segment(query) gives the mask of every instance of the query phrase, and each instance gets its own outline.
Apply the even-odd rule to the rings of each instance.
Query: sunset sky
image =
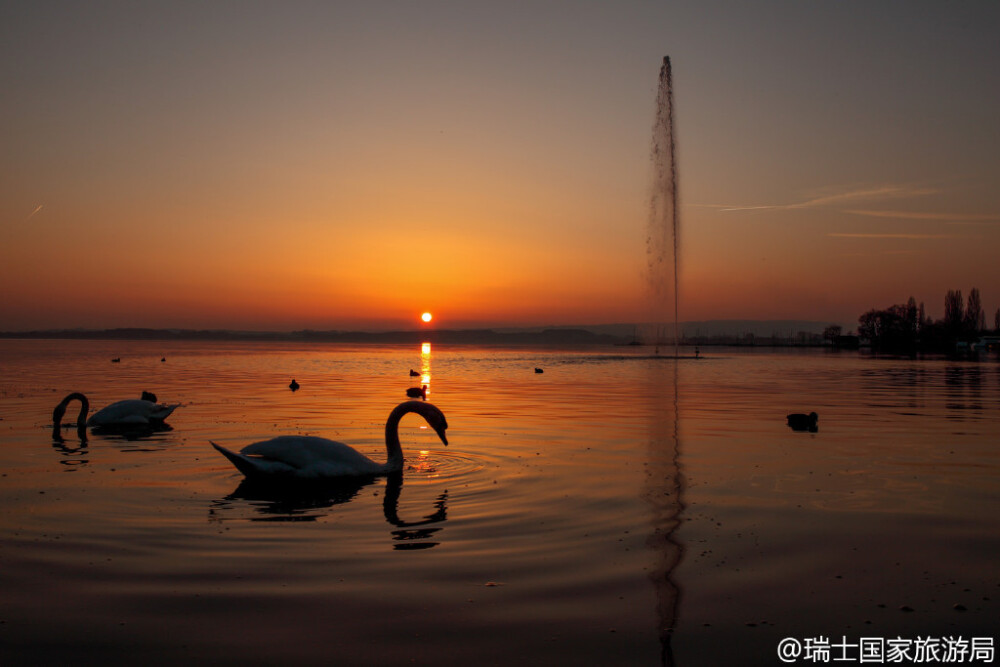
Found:
[[[120,326],[280,330],[417,328],[425,310],[441,328],[631,322],[647,320],[645,240],[651,187],[650,140],[662,56],[673,62],[681,226],[680,319],[805,319],[854,325],[861,311],[917,298],[939,319],[947,290],[979,287],[990,324],[1000,298],[1000,2],[544,2],[410,1],[388,2],[30,2],[0,1],[0,330]]]

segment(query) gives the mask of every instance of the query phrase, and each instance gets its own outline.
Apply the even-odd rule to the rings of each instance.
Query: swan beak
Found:
[[[441,428],[439,429],[435,429],[441,440],[446,447],[449,444],[445,432],[445,428]]]

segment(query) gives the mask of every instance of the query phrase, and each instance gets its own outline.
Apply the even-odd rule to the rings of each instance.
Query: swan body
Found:
[[[225,456],[248,478],[291,478],[316,480],[349,477],[385,475],[402,470],[404,461],[398,434],[398,425],[404,415],[411,412],[421,415],[436,432],[444,444],[448,444],[445,432],[448,425],[443,413],[434,405],[421,401],[405,401],[392,410],[386,422],[385,433],[387,456],[387,463],[378,463],[343,443],[315,436],[282,436],[248,445],[237,453],[210,441],[213,447]]]
[[[53,436],[59,439],[62,419],[70,402],[76,400],[80,402],[81,408],[76,421],[77,431],[84,436],[86,427],[122,427],[160,425],[179,405],[162,405],[150,400],[134,399],[119,401],[100,410],[88,419],[89,401],[85,395],[79,392],[73,392],[65,397],[53,410]],[[156,397],[146,392],[142,392],[145,397]]]
[[[147,425],[158,422],[162,422],[176,409],[177,405],[165,405],[142,399],[129,399],[113,403],[100,410],[90,417],[86,424],[91,427]]]

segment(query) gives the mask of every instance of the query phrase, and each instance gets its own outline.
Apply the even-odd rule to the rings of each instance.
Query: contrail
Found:
[[[43,207],[43,205],[39,205],[25,218],[24,222],[27,222],[29,220],[39,212]]]

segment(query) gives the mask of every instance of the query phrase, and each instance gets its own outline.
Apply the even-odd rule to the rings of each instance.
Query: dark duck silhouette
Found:
[[[816,412],[810,412],[809,414],[799,413],[788,414],[786,418],[788,426],[795,431],[807,431],[814,432],[818,431],[818,416]]]
[[[537,375],[538,374],[544,373],[544,370],[542,368],[536,367],[535,366],[534,371]]]
[[[299,383],[294,379],[293,378],[291,382],[289,385],[290,390],[294,392],[297,391],[300,387]]]
[[[409,372],[409,376],[412,377],[419,377],[420,373],[410,368]]]
[[[426,384],[421,387],[413,387],[406,389],[406,395],[411,398],[421,398],[426,401],[426,394],[427,386]]]

